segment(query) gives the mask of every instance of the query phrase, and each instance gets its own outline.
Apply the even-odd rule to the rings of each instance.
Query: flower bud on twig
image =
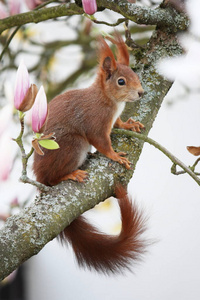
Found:
[[[15,88],[14,97],[14,104],[16,108],[17,109],[19,110],[21,104],[30,86],[30,81],[28,71],[23,61],[22,60],[18,68],[17,72]]]
[[[94,14],[97,10],[97,5],[96,0],[82,0],[83,10],[84,8],[85,13],[90,15]]]
[[[34,102],[37,93],[37,89],[36,85],[32,84],[30,86],[30,80],[29,76],[28,71],[23,61],[22,61],[19,66],[17,72],[15,88],[14,97],[14,104],[16,109],[22,112],[29,110],[32,106]]]
[[[35,99],[35,102],[32,108],[32,128],[35,133],[38,133],[44,124],[46,119],[48,110],[47,107],[47,100],[45,92],[43,86],[41,86],[39,90]]]

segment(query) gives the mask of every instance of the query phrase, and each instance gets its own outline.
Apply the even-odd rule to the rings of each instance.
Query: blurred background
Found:
[[[197,300],[200,296],[199,276],[200,262],[200,192],[198,184],[187,174],[175,176],[170,171],[172,165],[169,159],[152,146],[145,144],[133,177],[129,184],[129,192],[133,200],[137,202],[148,217],[148,228],[147,237],[156,241],[150,248],[143,261],[133,267],[133,273],[108,277],[79,269],[76,264],[71,249],[62,247],[56,239],[46,245],[40,253],[29,260],[0,284],[0,300],[54,300],[61,299],[74,300],[99,299],[154,300],[167,299]],[[94,81],[97,62],[96,57],[96,36],[103,32],[112,34],[113,28],[105,25],[92,23],[88,18],[81,16],[72,16],[21,27],[14,36],[0,63],[0,203],[0,223],[2,227],[7,217],[17,212],[35,199],[36,191],[32,186],[18,182],[21,172],[21,164],[18,148],[11,139],[19,134],[20,127],[17,121],[17,114],[13,107],[14,89],[17,69],[22,59],[28,68],[32,83],[45,88],[48,100],[69,88],[87,87]],[[187,8],[191,18],[192,24],[187,34],[179,35],[180,41],[187,53],[180,58],[164,62],[158,65],[159,70],[168,78],[175,81],[160,110],[149,136],[165,147],[187,165],[193,165],[196,158],[186,150],[186,146],[200,146],[200,69],[199,60],[200,54],[199,19],[197,14],[199,7],[198,1],[190,0]],[[120,221],[118,208],[114,199],[109,199],[85,215],[109,234],[117,233],[120,227]],[[144,45],[150,38],[153,28],[145,26],[138,26],[130,21],[129,27],[133,40],[140,45]],[[97,20],[115,23],[121,16],[110,11],[94,13]],[[29,113],[26,113],[26,148],[30,150],[31,133]],[[0,36],[1,52],[5,48],[7,39],[11,32],[6,31]],[[138,4],[154,8],[160,1],[138,1]],[[21,11],[28,10],[27,3],[22,2]],[[123,34],[124,32],[123,24],[116,27]],[[30,160],[29,167],[29,176],[33,177]],[[131,55],[131,64],[134,65],[134,57]],[[5,5],[5,1],[1,1],[0,4]]]

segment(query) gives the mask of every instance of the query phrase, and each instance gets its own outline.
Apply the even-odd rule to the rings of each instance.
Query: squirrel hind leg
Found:
[[[88,173],[85,171],[78,169],[74,171],[69,174],[66,175],[61,178],[60,181],[65,181],[70,179],[74,181],[80,182],[81,183],[85,181],[88,177]]]

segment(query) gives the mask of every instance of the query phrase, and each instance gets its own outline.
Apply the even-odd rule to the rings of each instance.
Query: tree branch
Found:
[[[85,211],[93,207],[99,202],[104,200],[109,196],[113,195],[113,187],[115,183],[119,178],[124,176],[124,167],[107,159],[101,155],[97,155],[86,162],[85,167],[89,174],[89,179],[85,184],[80,184],[73,182],[64,182],[52,188],[48,194],[40,194],[34,203],[30,207],[26,208],[17,215],[8,218],[4,228],[0,232],[0,280],[2,279],[23,262],[33,255],[37,254],[44,246],[48,242],[54,238],[74,219]]]
[[[160,8],[152,9],[132,4],[125,0],[120,0],[115,1],[109,0],[97,0],[98,10],[102,10],[102,7],[109,9],[121,14],[126,18],[133,21],[138,24],[155,25],[162,27],[166,26],[174,31],[181,30],[185,30],[188,25],[188,20],[184,15],[177,12],[169,8],[165,9]],[[48,20],[64,16],[80,15],[84,13],[83,9],[74,3],[68,3],[64,4],[58,5],[52,7],[42,8],[37,11],[35,10],[20,14],[16,15],[0,20],[0,34],[5,30],[13,27],[18,26],[24,25],[30,23],[37,23]]]
[[[156,25],[160,27],[164,27],[168,26],[172,30],[185,30],[188,25],[188,20],[184,14],[180,14],[171,8],[167,9],[157,8],[158,9],[153,9],[131,3],[125,0],[107,1],[109,0],[97,0],[98,6],[100,6],[111,10],[121,14],[126,18],[138,24],[152,25]]]
[[[22,165],[22,174],[20,178],[20,181],[24,182],[22,183],[27,183],[32,184],[32,185],[37,187],[40,191],[48,192],[50,189],[50,187],[48,187],[41,183],[34,180],[31,180],[27,175],[27,169],[28,161],[30,157],[33,154],[34,150],[33,146],[28,154],[26,154],[24,147],[22,138],[24,133],[24,117],[23,113],[19,111],[19,117],[21,126],[21,130],[19,136],[15,139],[13,139],[18,145],[20,149],[21,153]]]
[[[54,19],[58,17],[67,16],[78,15],[83,14],[83,9],[73,3],[66,3],[68,4],[63,4],[47,8],[43,8],[37,11],[35,10],[24,13],[23,13],[16,15],[0,20],[0,34],[5,30],[13,27],[18,26],[24,25],[30,23],[37,23],[51,19]]]

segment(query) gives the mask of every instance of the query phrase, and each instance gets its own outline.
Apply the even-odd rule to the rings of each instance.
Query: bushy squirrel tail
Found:
[[[115,192],[120,208],[122,225],[120,234],[117,236],[103,234],[96,228],[87,222],[85,218],[81,216],[76,219],[67,227],[64,230],[60,235],[61,241],[67,241],[72,245],[79,267],[86,267],[101,273],[110,274],[122,273],[126,269],[131,270],[131,263],[140,260],[146,249],[147,241],[142,237],[142,233],[146,230],[146,219],[137,207],[129,198],[125,189],[120,184],[116,188]]]

